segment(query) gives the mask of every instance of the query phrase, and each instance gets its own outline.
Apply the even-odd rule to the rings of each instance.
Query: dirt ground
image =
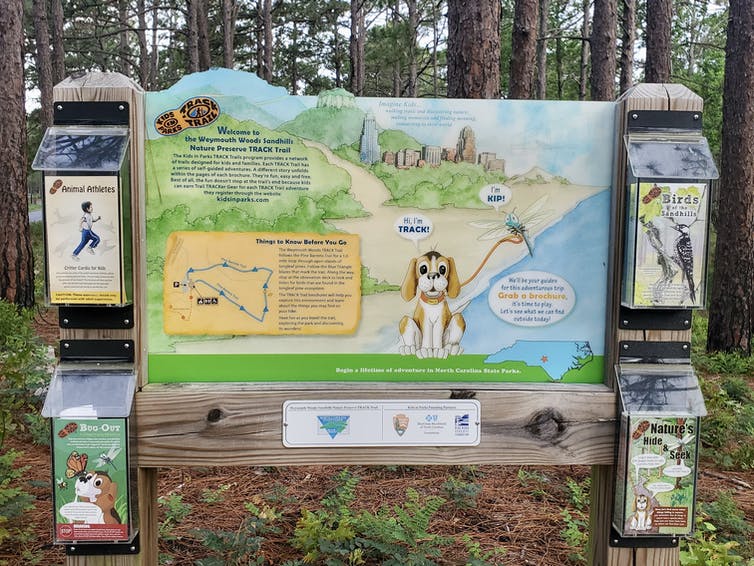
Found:
[[[556,566],[579,563],[572,555],[585,549],[569,547],[561,533],[567,527],[561,511],[567,508],[574,519],[580,520],[568,482],[568,477],[585,487],[591,469],[583,466],[560,467],[460,466],[375,467],[355,466],[348,469],[359,478],[355,508],[373,510],[405,503],[407,487],[412,487],[424,496],[437,495],[450,499],[443,485],[451,475],[466,483],[481,486],[474,508],[459,508],[452,500],[443,505],[432,521],[430,531],[454,538],[456,542],[444,549],[440,563],[444,565],[463,565],[468,556],[467,545],[460,538],[466,534],[484,552],[503,547],[506,553],[489,561],[494,564]],[[303,508],[314,509],[333,486],[340,468],[317,466],[300,467],[233,467],[174,469],[161,469],[159,475],[159,496],[181,495],[181,505],[191,505],[190,513],[181,521],[164,523],[159,552],[165,555],[165,564],[187,565],[210,554],[194,531],[201,528],[235,531],[249,512],[243,506],[251,501],[261,507],[265,502],[277,511],[279,533],[266,536],[262,551],[269,564],[279,564],[302,555],[288,544]],[[52,513],[49,447],[29,443],[17,437],[8,441],[9,447],[24,452],[18,463],[28,467],[20,486],[35,496],[35,509],[24,515],[21,527],[31,527],[33,535],[21,545],[18,541],[0,547],[0,564],[19,566],[33,563],[22,557],[25,551],[46,566],[64,564],[64,548],[52,545]],[[722,490],[730,491],[750,524],[754,524],[754,472],[728,472],[702,465],[699,480],[699,500],[710,501]],[[57,321],[52,313],[38,319],[38,331],[50,343],[56,342],[58,335]],[[160,506],[160,520],[164,522],[168,515],[165,506]]]

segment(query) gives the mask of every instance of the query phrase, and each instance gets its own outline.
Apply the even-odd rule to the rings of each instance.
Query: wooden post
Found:
[[[129,103],[129,117],[131,142],[130,149],[130,169],[133,229],[134,293],[134,305],[144,304],[145,285],[143,272],[137,267],[143,263],[142,256],[145,251],[143,244],[145,231],[143,195],[144,191],[144,99],[141,87],[123,75],[116,73],[91,72],[74,78],[69,77],[54,87],[53,98],[55,102],[76,101],[124,101]],[[156,502],[157,472],[151,469],[140,469],[138,475],[140,526],[142,545],[141,557],[128,555],[112,556],[70,556],[65,563],[69,566],[133,566],[140,563],[146,566],[157,565],[156,538],[157,529],[153,519]],[[140,339],[143,327],[141,317],[135,307],[134,329],[61,329],[61,339],[133,339],[137,345],[136,364],[140,384],[143,379],[142,363],[145,341]]]
[[[618,100],[616,108],[616,161],[613,196],[616,214],[612,224],[613,257],[610,277],[612,296],[610,308],[611,318],[608,322],[608,344],[612,345],[606,368],[612,368],[618,360],[618,346],[620,341],[690,341],[692,330],[676,331],[666,331],[639,329],[620,329],[618,321],[622,280],[625,216],[626,153],[623,138],[627,131],[629,112],[637,110],[688,111],[701,111],[703,107],[702,99],[682,85],[666,84],[641,84],[629,90]],[[679,564],[679,548],[655,549],[639,549],[613,548],[608,545],[612,518],[612,498],[615,473],[613,466],[594,466],[592,476],[591,510],[590,519],[590,564],[597,566],[674,566]],[[608,373],[608,384],[614,386],[612,372]]]

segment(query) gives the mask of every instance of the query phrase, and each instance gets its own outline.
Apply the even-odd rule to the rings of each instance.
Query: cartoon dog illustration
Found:
[[[651,529],[652,523],[652,509],[650,500],[646,495],[642,494],[636,496],[634,504],[634,512],[630,520],[630,529],[638,531],[645,531]]]
[[[107,473],[96,471],[89,471],[79,477],[75,485],[75,492],[77,497],[85,499],[100,508],[101,512],[95,521],[91,523],[118,524],[122,523],[120,517],[114,507],[117,496],[117,483],[113,482]]]
[[[460,342],[466,328],[463,316],[459,313],[451,314],[446,298],[454,298],[459,295],[461,287],[453,258],[444,256],[435,251],[430,251],[422,256],[412,259],[401,287],[401,296],[406,301],[410,301],[419,296],[413,317],[404,316],[399,323],[399,330],[402,340],[401,355],[415,355],[419,358],[445,358],[462,353]]]

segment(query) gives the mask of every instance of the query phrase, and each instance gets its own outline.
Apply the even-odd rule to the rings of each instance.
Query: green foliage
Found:
[[[203,489],[200,498],[201,501],[205,503],[218,503],[224,501],[225,497],[225,493],[231,488],[231,484],[222,484],[214,489],[207,488]]]
[[[736,541],[740,546],[741,552],[750,556],[754,556],[754,527],[747,521],[744,513],[737,505],[730,491],[723,491],[718,494],[716,501],[701,504],[702,515],[708,517],[710,522],[716,525],[716,535],[725,541]]]
[[[544,474],[535,470],[531,471],[524,468],[520,468],[517,473],[517,478],[521,486],[526,489],[531,496],[538,500],[541,500],[546,498],[548,494],[548,486],[550,482],[549,478]]]
[[[568,557],[571,562],[577,564],[585,563],[586,559],[585,551],[588,541],[588,517],[582,511],[576,511],[572,513],[567,509],[561,510],[561,516],[566,526],[560,532],[560,536],[566,543],[570,549]]]
[[[701,379],[701,386],[705,399],[708,415],[703,419],[701,428],[702,454],[723,468],[754,469],[754,394],[746,381],[737,377],[723,377],[718,380]]]
[[[581,483],[569,477],[565,480],[569,495],[569,503],[574,507],[573,511],[564,508],[560,514],[566,526],[559,533],[570,549],[568,557],[572,563],[580,564],[586,561],[586,550],[589,536],[588,532],[589,496],[591,479],[587,478]]]
[[[706,346],[708,323],[708,317],[695,314],[692,319],[692,362],[695,368],[705,373],[720,375],[754,375],[754,357],[744,357],[739,352],[728,353],[722,352],[706,353]]]
[[[477,542],[472,540],[468,534],[462,534],[461,539],[465,546],[468,556],[465,566],[490,566],[490,564],[500,564],[498,559],[506,554],[507,550],[503,547],[497,547],[490,551],[485,552],[481,549],[481,545]],[[488,562],[492,559],[492,563]]]
[[[34,393],[48,383],[50,361],[47,349],[36,335],[31,324],[31,311],[21,310],[4,300],[0,300],[0,448],[2,448],[7,433],[17,430],[25,430],[27,426],[23,414],[40,411],[41,399]]]
[[[260,554],[262,544],[267,534],[280,532],[270,523],[276,518],[268,515],[263,517],[255,513],[251,517],[245,518],[239,528],[233,531],[202,529],[196,529],[192,532],[212,554],[194,562],[195,566],[221,566],[230,565],[261,566],[267,563],[265,557]]]
[[[733,541],[718,540],[717,528],[700,513],[696,518],[696,529],[691,539],[681,539],[680,560],[682,566],[724,566],[732,564],[742,564],[744,559],[735,552],[740,543]],[[750,565],[754,564],[754,560],[750,560],[745,564]]]
[[[482,486],[473,482],[466,482],[461,478],[451,475],[442,485],[442,489],[445,497],[455,505],[458,509],[469,509],[477,507],[477,499],[482,490]]]
[[[401,507],[397,505],[390,509],[383,507],[375,514],[364,511],[358,517],[358,522],[364,547],[377,552],[375,556],[381,560],[381,564],[388,566],[415,565],[432,565],[436,563],[428,558],[441,557],[442,547],[452,543],[452,539],[438,535],[429,532],[430,521],[445,502],[443,498],[435,496],[422,496],[415,489],[407,488],[407,499]]]
[[[182,495],[178,494],[170,494],[158,498],[158,504],[164,509],[165,515],[165,519],[159,524],[158,531],[160,537],[169,540],[175,538],[172,533],[173,528],[184,520],[191,512],[192,505],[182,501]]]
[[[34,497],[26,492],[20,487],[11,485],[24,476],[29,466],[19,466],[17,460],[23,455],[17,451],[11,450],[0,454],[0,546],[8,539],[13,539],[17,542],[21,539],[25,538],[27,534],[24,528],[19,526],[19,520],[25,512],[33,508]]]
[[[432,559],[441,556],[442,548],[452,543],[452,539],[429,532],[431,520],[445,502],[443,498],[436,496],[424,496],[409,487],[406,492],[406,501],[401,505],[380,508],[377,512],[363,511],[356,513],[352,510],[358,479],[345,469],[336,478],[336,487],[322,499],[322,509],[312,511],[303,509],[297,523],[292,543],[294,547],[304,552],[303,563],[315,562],[330,565],[378,564],[388,566],[410,565],[419,566],[430,566],[436,564]]]

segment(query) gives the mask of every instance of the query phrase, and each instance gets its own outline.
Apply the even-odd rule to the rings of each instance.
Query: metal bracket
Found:
[[[59,306],[59,324],[61,328],[84,329],[103,329],[134,328],[134,313],[133,304],[113,307],[101,306]]]
[[[66,545],[66,556],[96,556],[100,555],[104,556],[119,555],[138,555],[140,552],[140,541],[139,532],[137,532],[134,538],[131,542],[93,543],[88,542]]]
[[[611,526],[611,530],[609,546],[615,548],[673,548],[679,545],[680,536],[640,536],[624,537],[620,536],[614,526]]]
[[[69,101],[57,101],[53,103],[54,112],[53,125],[129,125],[129,103],[124,101],[103,101],[91,102]]]
[[[692,311],[680,309],[631,309],[623,306],[620,308],[619,321],[619,327],[622,329],[637,330],[689,330],[691,327],[692,315]]]
[[[659,129],[676,129],[701,131],[702,127],[702,113],[698,111],[674,111],[652,110],[635,110],[628,112],[628,124],[627,128],[629,132],[638,130]]]
[[[621,341],[619,344],[619,357],[621,362],[650,363],[689,363],[690,357],[691,346],[690,342],[634,341]]]
[[[60,361],[134,362],[134,340],[60,340]]]

